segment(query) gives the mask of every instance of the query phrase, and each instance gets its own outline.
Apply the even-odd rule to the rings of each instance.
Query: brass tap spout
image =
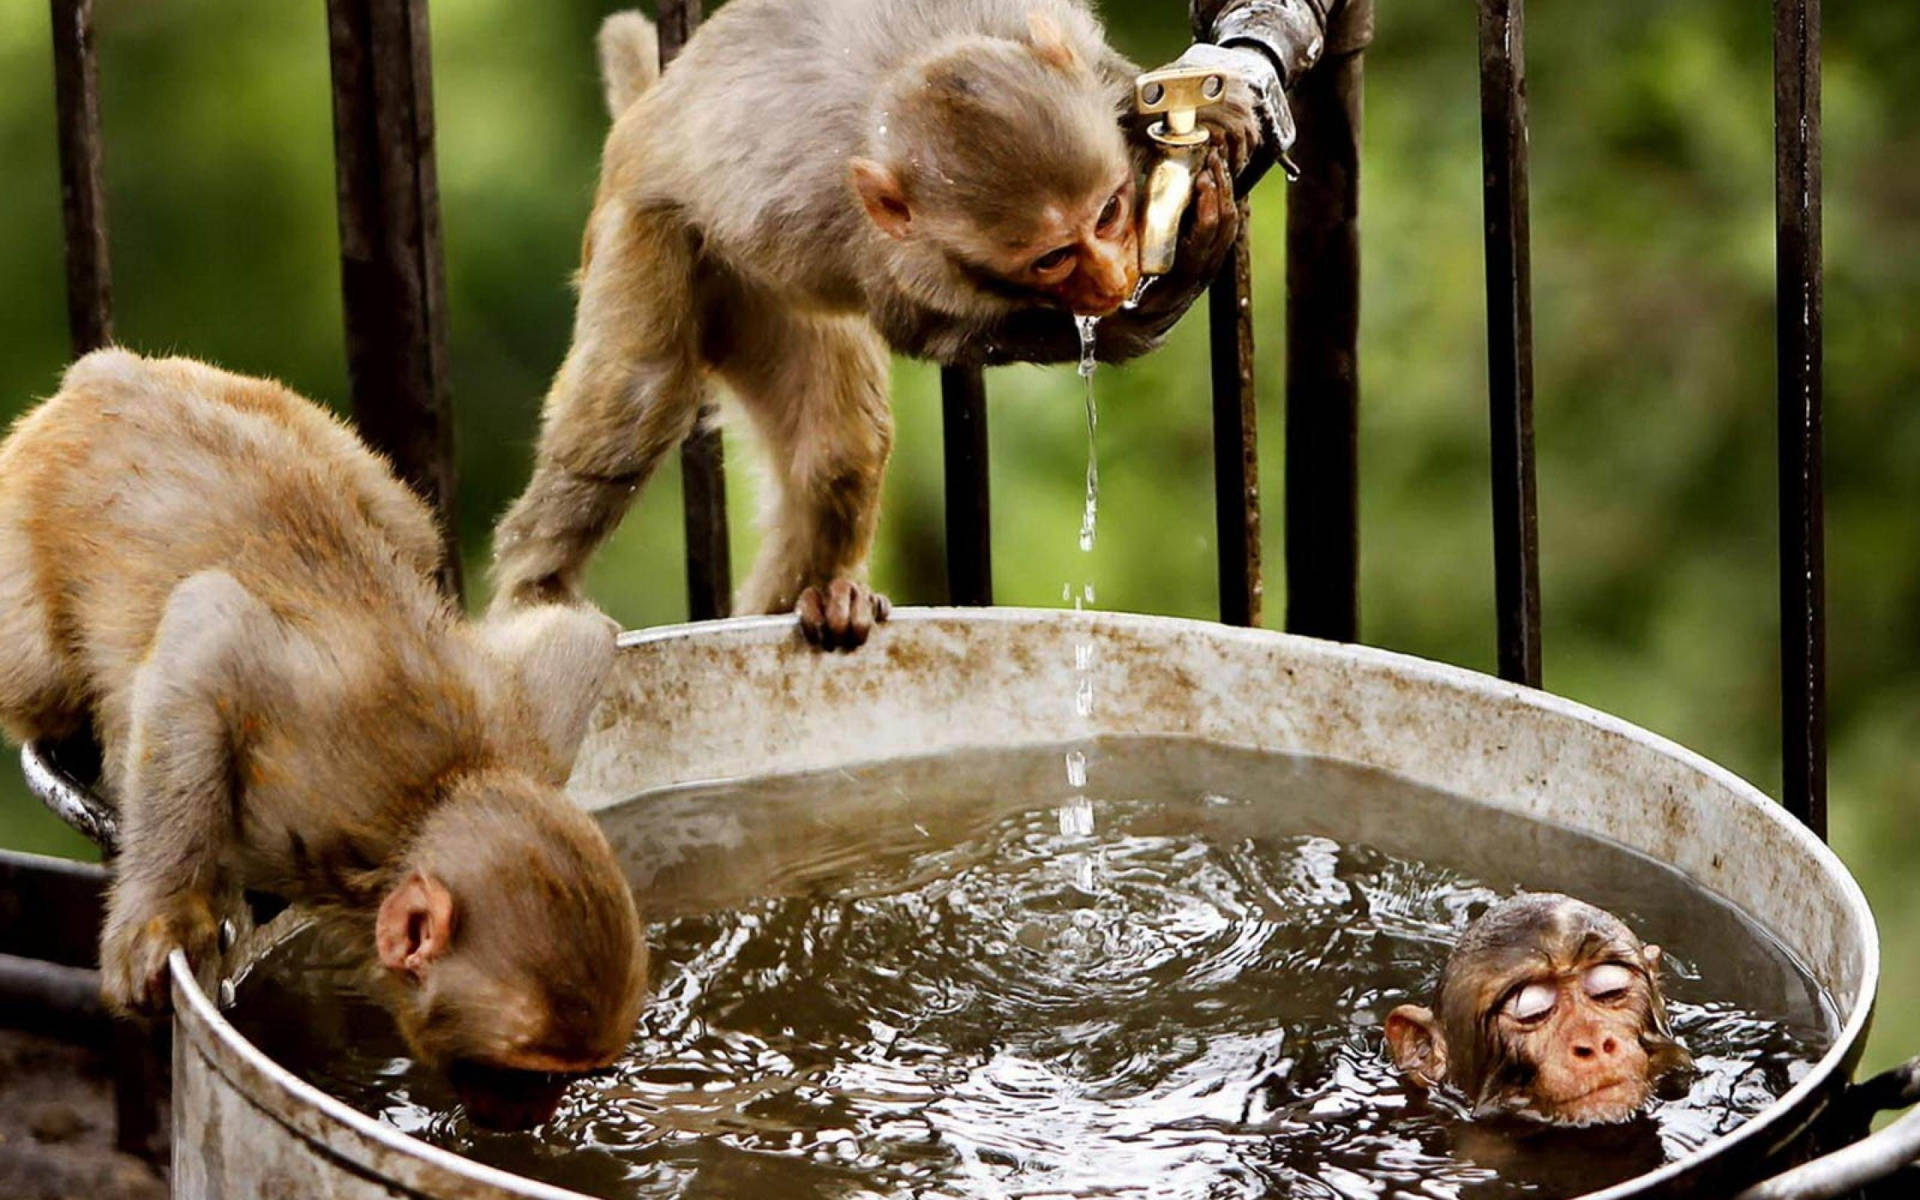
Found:
[[[1160,151],[1160,157],[1149,172],[1141,220],[1140,251],[1142,275],[1165,275],[1174,265],[1180,221],[1191,199],[1194,179],[1209,132],[1196,126],[1198,110],[1218,102],[1225,93],[1226,80],[1217,72],[1202,69],[1173,67],[1146,73],[1136,78],[1136,110],[1143,115],[1163,115],[1147,132]]]

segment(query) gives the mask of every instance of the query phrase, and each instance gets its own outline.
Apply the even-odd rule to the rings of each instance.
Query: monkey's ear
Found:
[[[883,164],[864,158],[853,158],[849,166],[851,183],[869,217],[881,231],[896,239],[905,239],[911,234],[912,212],[904,190],[895,174]]]
[[[1663,950],[1658,944],[1647,944],[1642,947],[1642,958],[1648,971],[1657,981],[1663,960]]]
[[[407,973],[417,980],[424,978],[428,965],[450,947],[456,908],[451,893],[441,882],[416,868],[382,900],[376,919],[375,934],[376,947],[380,963],[390,970]]]
[[[553,604],[520,609],[481,622],[480,631],[492,652],[512,669],[524,712],[548,755],[546,778],[556,786],[564,785],[613,661],[619,625],[590,606]]]
[[[1036,55],[1049,65],[1064,71],[1073,69],[1078,63],[1078,56],[1060,26],[1051,15],[1037,9],[1029,11],[1028,18],[1029,39]]]
[[[1445,1039],[1431,1011],[1415,1005],[1402,1005],[1391,1012],[1385,1023],[1385,1036],[1388,1049],[1396,1067],[1411,1082],[1422,1087],[1431,1087],[1445,1081],[1447,1061]]]

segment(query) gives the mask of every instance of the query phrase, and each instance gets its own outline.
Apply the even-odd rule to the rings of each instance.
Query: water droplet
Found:
[[[1080,356],[1077,373],[1083,378],[1091,378],[1097,366],[1097,346],[1096,331],[1100,318],[1096,316],[1076,316],[1075,320],[1080,339]]]

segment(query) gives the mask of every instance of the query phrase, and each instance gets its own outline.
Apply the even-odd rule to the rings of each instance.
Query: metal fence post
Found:
[[[402,478],[435,509],[444,542],[441,582],[451,596],[461,592],[461,566],[455,515],[455,472],[446,342],[445,286],[435,160],[427,0],[327,0],[346,349],[354,419],[364,439],[391,461]]]

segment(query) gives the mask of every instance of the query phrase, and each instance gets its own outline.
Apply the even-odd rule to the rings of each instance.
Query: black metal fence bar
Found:
[[[986,395],[983,373],[979,367],[949,366],[941,369],[946,523],[946,561],[950,604],[979,606],[992,604],[990,493]]]
[[[392,461],[402,478],[434,507],[445,546],[441,578],[450,595],[461,591],[461,571],[455,515],[456,484],[446,342],[446,307],[434,139],[427,0],[327,0],[346,350],[354,420],[363,438]]]
[[[1326,56],[1296,83],[1291,94],[1299,134],[1294,153],[1301,176],[1289,186],[1287,212],[1285,486],[1286,629],[1293,632],[1342,641],[1357,641],[1359,625],[1358,543],[1358,402],[1359,235],[1358,220],[1363,47],[1371,26],[1371,3],[1350,0],[1330,36]]]
[[[1826,689],[1824,507],[1822,467],[1822,330],[1820,0],[1774,0],[1774,77],[1776,160],[1777,367],[1783,768],[1783,801],[1788,809],[1824,839],[1826,832]]]
[[[1488,353],[1498,664],[1501,677],[1537,687],[1541,684],[1540,621],[1537,520],[1533,431],[1533,373],[1527,133],[1523,33],[1524,0],[1480,0],[1479,39],[1484,197]]]
[[[125,1022],[107,1023],[99,1002],[96,959],[106,874],[102,867],[0,852],[0,1025],[44,1029],[57,1035],[106,1044],[115,1087],[115,1145],[124,1152],[154,1158],[164,1153],[161,1101],[170,1053],[165,1025],[146,1031]],[[52,0],[51,9],[70,339],[76,357],[113,342],[111,293],[92,0]]]
[[[1263,597],[1253,338],[1250,242],[1245,223],[1249,205],[1242,200],[1242,231],[1229,261],[1210,288],[1208,314],[1212,369],[1213,429],[1220,619],[1223,623],[1251,627],[1261,625]]]
[[[682,485],[689,619],[704,620],[729,616],[732,603],[731,560],[722,435],[716,423],[714,406],[704,406],[698,424],[681,446]],[[665,68],[690,38],[702,17],[702,0],[658,0],[656,13],[661,68]]]
[[[97,72],[93,35],[92,0],[51,0],[51,9],[59,155],[65,235],[69,329],[75,357],[112,342],[111,287],[103,189]]]

